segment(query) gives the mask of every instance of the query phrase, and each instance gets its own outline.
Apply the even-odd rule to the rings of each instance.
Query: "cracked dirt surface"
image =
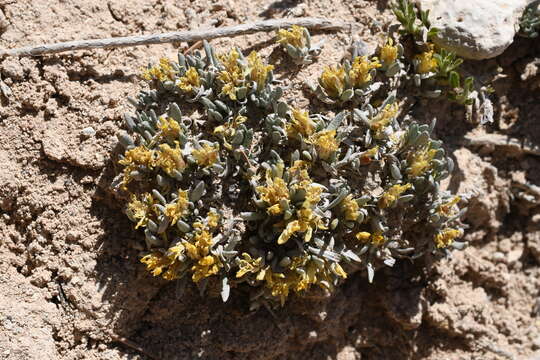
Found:
[[[504,54],[495,59],[466,66],[472,73],[487,77],[494,87],[495,123],[481,127],[465,121],[462,107],[444,102],[419,100],[412,113],[421,121],[439,114],[436,134],[443,139],[457,166],[447,186],[471,197],[465,219],[470,246],[426,270],[421,263],[398,263],[395,268],[379,272],[373,286],[360,276],[350,278],[330,297],[295,298],[273,314],[264,309],[250,313],[248,300],[238,292],[224,305],[218,296],[201,298],[194,286],[180,289],[174,284],[149,276],[138,261],[141,241],[108,188],[116,172],[118,150],[116,136],[122,125],[122,114],[129,110],[126,97],[137,93],[143,83],[137,78],[141,68],[163,56],[174,57],[177,51],[192,44],[176,44],[108,50],[82,51],[73,54],[0,60],[0,74],[13,93],[9,99],[0,99],[0,359],[342,359],[540,359],[540,156],[514,144],[525,144],[532,149],[540,147],[540,72],[540,42],[520,38]],[[291,84],[291,94],[302,94],[302,79],[315,79],[324,66],[340,59],[352,36],[373,44],[382,39],[381,31],[392,21],[385,1],[332,1],[328,0],[238,1],[181,0],[141,1],[0,1],[0,46],[7,47],[88,38],[131,35],[234,24],[259,19],[301,16],[331,16],[357,24],[352,33],[317,34],[315,40],[327,39],[320,61],[300,70]],[[265,55],[274,56],[270,33],[212,41],[219,49],[237,45],[243,49],[258,48]],[[488,137],[487,143],[469,142],[466,138],[478,139],[478,133]],[[297,106],[308,102],[298,95]],[[90,126],[96,133],[82,131]],[[504,138],[514,141],[510,147]],[[286,68],[279,75],[287,77]]]

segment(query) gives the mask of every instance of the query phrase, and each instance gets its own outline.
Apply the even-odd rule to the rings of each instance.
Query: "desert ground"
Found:
[[[143,67],[163,57],[173,57],[193,44],[182,43],[75,52],[35,57],[7,57],[0,60],[0,76],[13,93],[0,101],[0,359],[262,359],[426,359],[540,359],[540,40],[518,38],[503,54],[493,59],[465,62],[464,69],[496,90],[491,96],[495,111],[494,123],[482,125],[466,119],[464,107],[441,100],[418,99],[411,114],[422,122],[435,113],[439,120],[435,131],[457,166],[446,185],[453,191],[470,195],[469,206],[465,215],[467,248],[427,268],[420,262],[401,262],[379,273],[373,285],[362,275],[352,276],[329,297],[292,297],[283,308],[250,310],[247,299],[233,295],[225,305],[219,296],[200,297],[195,285],[180,291],[174,283],[150,276],[140,262],[141,234],[134,230],[110,188],[118,169],[117,133],[124,127],[122,115],[131,109],[126,96],[134,96],[145,84],[139,76]],[[200,0],[114,1],[85,0],[63,1],[0,0],[0,47],[7,48],[71,40],[123,36],[231,25],[257,20],[306,16],[329,17],[355,24],[346,32],[314,32],[313,39],[326,41],[318,61],[293,73],[282,67],[275,71],[290,87],[288,95],[299,105],[308,104],[301,81],[316,79],[324,66],[340,61],[352,40],[361,39],[374,47],[385,39],[385,29],[395,20],[386,1],[281,0],[223,1]],[[276,47],[270,32],[211,41],[219,50],[234,46],[272,56]]]

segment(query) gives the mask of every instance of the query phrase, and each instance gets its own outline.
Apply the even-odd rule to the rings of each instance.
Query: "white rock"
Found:
[[[96,133],[95,129],[91,127],[87,127],[81,130],[81,135],[85,137],[91,137],[95,135]]]
[[[417,0],[423,10],[430,9],[430,18],[432,25],[440,29],[440,33],[435,40],[435,44],[453,51],[465,58],[478,60],[492,58],[501,54],[513,41],[515,35],[519,28],[519,20],[526,6],[534,0]]]

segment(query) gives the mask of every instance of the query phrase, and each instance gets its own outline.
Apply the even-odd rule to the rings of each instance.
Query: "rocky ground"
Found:
[[[141,240],[108,188],[117,170],[117,132],[122,126],[121,114],[129,110],[125,96],[136,94],[143,84],[138,77],[141,67],[163,56],[172,57],[189,43],[94,51],[30,58],[6,58],[0,61],[0,75],[13,92],[9,98],[1,97],[0,115],[0,359],[342,359],[540,359],[540,169],[540,40],[517,39],[503,54],[494,59],[467,63],[465,69],[494,87],[495,123],[482,126],[466,121],[462,107],[442,101],[418,100],[412,114],[422,122],[435,113],[439,118],[436,133],[444,141],[457,166],[447,186],[470,197],[466,237],[471,246],[426,270],[421,263],[398,263],[395,268],[378,273],[373,286],[360,276],[352,277],[329,298],[313,296],[292,299],[281,310],[249,312],[247,299],[236,293],[225,305],[219,297],[200,297],[194,286],[179,290],[175,284],[149,276],[138,261]],[[304,16],[332,16],[355,24],[350,32],[314,35],[316,40],[327,39],[319,62],[302,69],[290,83],[298,105],[306,105],[301,81],[318,77],[322,67],[340,59],[352,38],[359,37],[372,44],[382,41],[385,29],[392,20],[386,1],[285,0],[274,2],[262,0],[245,1],[171,0],[130,2],[86,0],[64,1],[0,0],[0,47],[15,47],[48,42],[138,34],[236,24],[257,19]],[[235,44],[243,49],[258,48],[267,56],[274,52],[269,33],[211,42],[221,49]],[[285,79],[292,75],[284,68],[276,70]]]

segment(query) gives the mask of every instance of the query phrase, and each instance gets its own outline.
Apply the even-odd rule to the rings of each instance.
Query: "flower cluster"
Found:
[[[301,26],[293,25],[290,30],[284,29],[280,29],[277,34],[277,40],[278,42],[295,63],[300,65],[312,63],[316,57],[321,53],[321,43],[314,45],[311,42],[311,37],[307,29]]]
[[[217,287],[226,301],[232,287],[252,286],[252,301],[256,306],[263,300],[274,300],[283,304],[291,293],[303,294],[315,286],[329,292],[354,272],[365,270],[371,282],[378,267],[393,265],[398,258],[415,258],[427,253],[444,254],[449,247],[461,247],[460,198],[440,189],[439,183],[452,171],[452,162],[446,156],[441,142],[430,137],[432,126],[402,119],[400,102],[391,90],[383,100],[371,100],[378,71],[387,72],[398,64],[403,51],[388,39],[377,57],[356,56],[349,62],[325,69],[319,84],[321,96],[336,108],[317,114],[293,107],[283,100],[283,89],[274,83],[273,67],[254,51],[246,57],[237,48],[219,56],[209,44],[204,44],[205,54],[179,55],[178,62],[164,60],[142,73],[152,87],[129,101],[136,106],[136,114],[124,116],[128,131],[118,136],[125,150],[118,163],[124,167],[119,177],[119,192],[125,195],[127,215],[144,237],[147,246],[140,260],[152,274],[168,280],[184,281],[189,278],[201,288]],[[280,44],[300,48],[310,45],[305,30],[294,28],[278,32]],[[354,97],[359,100],[345,109],[340,105]]]

